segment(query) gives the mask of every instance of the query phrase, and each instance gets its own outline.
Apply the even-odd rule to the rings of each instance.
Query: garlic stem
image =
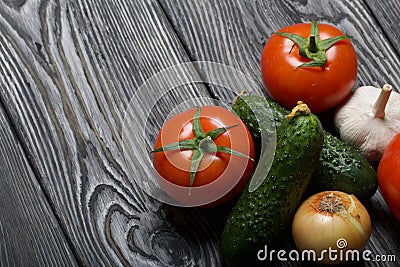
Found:
[[[389,98],[392,90],[392,86],[388,84],[384,84],[382,88],[381,92],[373,106],[373,110],[374,118],[377,118],[384,119],[385,115],[385,108]]]

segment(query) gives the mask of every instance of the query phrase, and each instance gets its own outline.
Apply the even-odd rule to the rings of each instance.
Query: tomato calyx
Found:
[[[238,124],[230,126],[217,128],[209,131],[206,133],[203,129],[200,122],[200,117],[201,109],[202,108],[198,107],[194,115],[193,120],[193,125],[192,129],[194,138],[192,139],[187,139],[176,142],[171,143],[161,147],[154,149],[151,153],[163,152],[163,151],[186,150],[192,150],[193,152],[191,161],[190,172],[190,179],[189,196],[191,193],[191,189],[198,169],[202,159],[206,153],[216,154],[218,152],[226,153],[250,159],[250,160],[254,161],[254,159],[249,156],[238,151],[232,149],[228,147],[216,145],[214,141],[217,137],[226,132],[230,129],[240,125]]]
[[[273,33],[287,38],[291,40],[298,46],[299,50],[299,54],[304,57],[311,60],[311,61],[305,63],[298,66],[299,67],[322,67],[326,64],[327,60],[326,51],[336,43],[344,39],[351,38],[351,36],[344,35],[342,36],[337,36],[321,40],[319,35],[318,24],[316,21],[312,21],[311,26],[310,34],[308,38],[305,38],[299,35],[291,33],[283,32],[275,32]]]

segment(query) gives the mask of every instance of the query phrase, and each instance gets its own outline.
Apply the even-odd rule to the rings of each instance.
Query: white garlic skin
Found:
[[[346,99],[337,109],[334,116],[334,123],[340,137],[343,141],[359,150],[364,157],[370,162],[379,161],[385,148],[394,136],[400,132],[400,94],[395,92],[391,92],[389,99],[386,105],[384,118],[375,118],[374,109],[373,107],[380,94],[382,89],[371,86],[362,86]]]

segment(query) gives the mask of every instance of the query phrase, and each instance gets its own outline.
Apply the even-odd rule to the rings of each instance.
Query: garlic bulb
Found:
[[[400,94],[392,91],[392,86],[386,83],[381,89],[371,86],[363,86],[359,88],[340,105],[335,112],[334,119],[335,126],[339,133],[341,139],[348,144],[360,150],[361,154],[365,156],[370,162],[377,161],[381,158],[383,151],[387,145],[396,134],[400,132]]]

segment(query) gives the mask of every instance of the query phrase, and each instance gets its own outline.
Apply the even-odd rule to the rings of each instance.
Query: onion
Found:
[[[314,195],[310,197],[301,204],[297,210],[293,220],[292,229],[292,233],[294,241],[297,247],[302,253],[309,256],[303,260],[309,260],[320,261],[326,264],[334,264],[350,260],[360,260],[362,256],[361,250],[365,247],[369,239],[371,232],[371,221],[368,212],[358,199],[353,195],[338,191],[325,191]]]

